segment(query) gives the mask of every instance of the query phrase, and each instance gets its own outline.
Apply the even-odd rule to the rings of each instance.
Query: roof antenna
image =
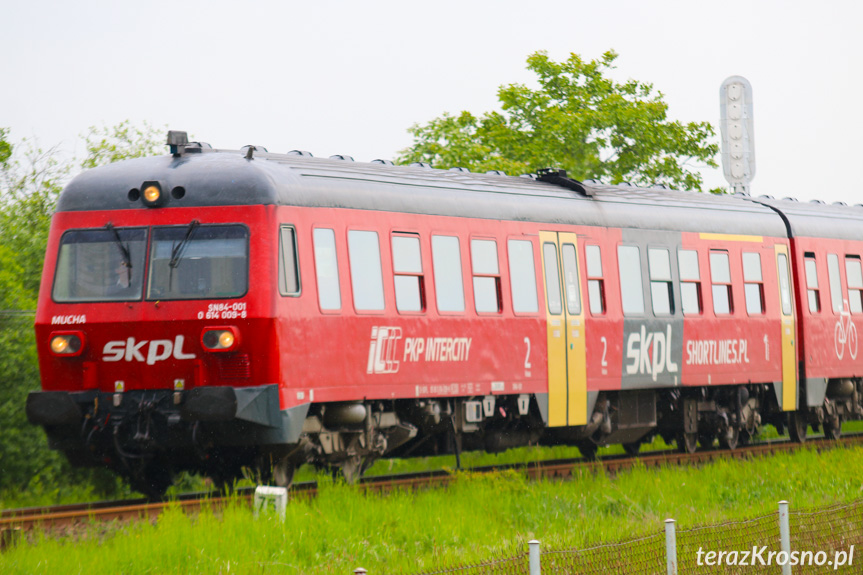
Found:
[[[537,181],[545,182],[561,186],[575,191],[585,196],[592,197],[594,194],[593,190],[586,188],[580,181],[567,177],[566,171],[562,169],[546,168],[542,168],[537,171]]]

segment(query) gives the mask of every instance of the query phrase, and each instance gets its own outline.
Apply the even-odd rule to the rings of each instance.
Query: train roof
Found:
[[[185,193],[180,199],[171,198],[163,208],[250,205],[275,205],[376,210],[446,216],[659,230],[761,235],[779,237],[787,235],[786,227],[776,212],[776,206],[794,202],[754,201],[750,198],[653,188],[583,182],[584,192],[528,177],[434,169],[428,167],[356,162],[345,159],[325,159],[296,154],[276,154],[253,150],[216,150],[205,147],[187,147],[183,154],[132,159],[89,170],[75,177],[64,190],[58,202],[58,211],[149,209],[139,200],[132,200],[128,191],[140,188],[145,181],[159,181],[167,191],[181,186]],[[848,222],[863,223],[863,208],[794,204],[793,220],[801,231],[832,227],[820,222],[832,212],[845,212]]]

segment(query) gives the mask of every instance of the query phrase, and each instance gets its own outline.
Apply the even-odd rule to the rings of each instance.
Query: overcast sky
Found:
[[[478,114],[498,107],[497,87],[511,82],[534,83],[524,61],[534,51],[545,50],[557,61],[574,52],[592,60],[611,48],[620,54],[614,78],[650,82],[665,95],[672,120],[712,122],[719,138],[719,87],[726,77],[742,74],[753,86],[756,171],[752,193],[863,204],[860,169],[863,152],[863,115],[860,111],[863,65],[863,3],[854,1],[694,1],[690,0],[552,1],[321,2],[261,1],[92,1],[0,0],[0,127],[11,128],[12,142],[35,136],[43,147],[60,144],[67,153],[83,153],[80,137],[92,125],[113,125],[127,119],[185,131],[215,147],[234,148],[253,143],[278,153],[301,148],[319,156],[347,153],[359,161],[393,157],[412,142],[406,128],[449,112],[470,111]],[[704,171],[707,187],[726,185],[720,168]]]

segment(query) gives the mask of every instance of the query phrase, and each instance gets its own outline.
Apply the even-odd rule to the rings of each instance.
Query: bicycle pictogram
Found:
[[[840,313],[840,317],[836,324],[834,331],[834,339],[835,349],[838,359],[842,359],[844,355],[846,344],[851,358],[856,360],[858,338],[857,333],[857,329],[852,321],[847,298],[843,300],[844,308]]]

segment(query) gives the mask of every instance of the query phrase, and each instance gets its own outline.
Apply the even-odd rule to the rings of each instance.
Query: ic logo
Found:
[[[388,326],[375,326],[372,327],[367,369],[367,374],[382,374],[397,373],[399,369],[399,361],[395,359],[398,341],[402,338],[402,329],[398,327]]]

